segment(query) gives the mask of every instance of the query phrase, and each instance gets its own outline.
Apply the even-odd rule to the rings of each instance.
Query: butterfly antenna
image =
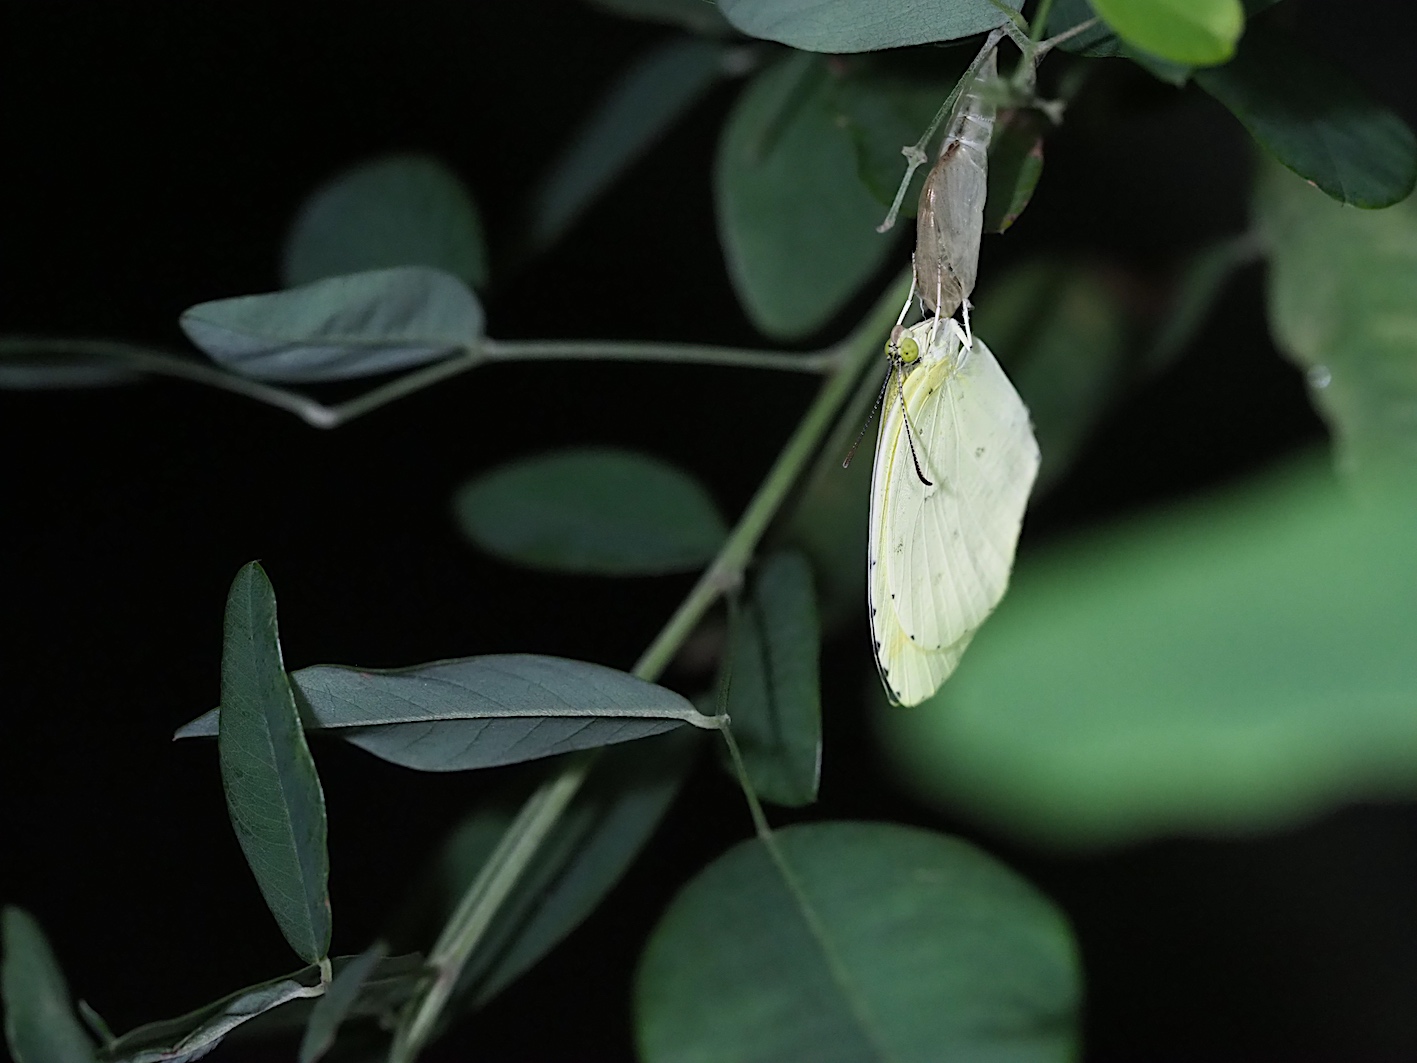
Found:
[[[864,437],[866,431],[882,404],[887,389],[896,370],[895,366],[892,366],[883,384],[882,388],[855,441],[848,452],[842,464],[842,468],[848,468],[860,443]]]
[[[914,440],[914,432],[909,417],[904,397],[903,377],[898,395],[900,401],[906,436],[917,476],[925,486],[933,486],[933,482],[924,475],[918,456]]]

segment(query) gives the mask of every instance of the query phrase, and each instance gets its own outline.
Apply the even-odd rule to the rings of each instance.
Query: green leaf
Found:
[[[750,780],[760,799],[797,808],[817,800],[822,748],[818,653],[820,640],[810,568],[802,554],[781,551],[767,558],[754,581],[751,594],[736,612],[729,682],[728,714]]]
[[[1184,85],[1193,73],[1190,65],[1163,58],[1119,37],[1105,22],[1099,20],[1096,25],[1065,41],[1060,47],[1064,50],[1091,57],[1107,58],[1120,57],[1129,59],[1146,70],[1159,80],[1178,87]],[[1088,0],[1057,0],[1049,14],[1049,35],[1058,35],[1097,16]]]
[[[1196,73],[1198,84],[1232,111],[1258,142],[1279,161],[1341,202],[1367,208],[1386,207],[1407,197],[1417,181],[1417,141],[1401,118],[1369,97],[1348,74],[1313,55],[1280,27],[1262,21],[1248,33],[1235,59],[1224,67]]]
[[[175,1019],[158,1021],[137,1028],[119,1038],[101,1053],[102,1063],[187,1063],[214,1049],[222,1039],[243,1024],[294,1000],[318,996],[322,992],[318,965],[311,965],[297,972],[240,990],[218,1001]]]
[[[830,84],[827,103],[834,113],[833,125],[849,134],[856,158],[857,177],[883,209],[892,205],[906,165],[901,148],[916,141],[928,126],[967,64],[964,57],[932,57],[927,76],[905,64],[901,56],[865,57],[834,61],[843,74]],[[928,166],[918,169],[902,202],[899,216],[913,218]]]
[[[530,240],[535,248],[544,248],[565,233],[586,207],[623,173],[716,84],[723,72],[723,46],[695,39],[675,40],[660,44],[635,62],[614,84],[551,167],[533,200]],[[695,8],[717,14],[716,9],[700,0],[692,0]]]
[[[477,298],[454,276],[424,267],[400,267],[326,279],[289,291],[204,302],[183,312],[179,323],[190,340],[226,369],[259,379],[293,382],[343,380],[403,369],[476,347],[482,337],[483,313]]]
[[[1100,844],[1183,831],[1254,830],[1284,824],[1351,800],[1417,793],[1417,609],[1417,552],[1411,548],[1417,513],[1410,504],[1359,504],[1333,486],[1330,472],[1302,468],[1079,539],[1017,566],[1006,598],[941,696],[909,713],[882,709],[879,721],[898,770],[922,793],[1052,844]]]
[[[982,295],[974,314],[974,329],[997,353],[1029,409],[1043,459],[1035,491],[1044,492],[1065,473],[1117,392],[1130,356],[1123,310],[1099,270],[1074,260],[1038,259],[1022,263],[997,277]]]
[[[305,730],[327,730],[382,759],[422,771],[458,771],[503,765],[636,739],[688,725],[716,730],[718,722],[699,713],[683,696],[620,671],[589,663],[535,655],[491,655],[464,658],[393,670],[314,666],[296,671],[288,677],[299,698]],[[217,713],[210,711],[177,731],[176,739],[216,734]]]
[[[706,0],[588,0],[592,5],[610,13],[624,17],[679,26],[692,32],[713,36],[724,36],[730,32],[729,25],[716,5]]]
[[[15,906],[5,906],[0,921],[3,937],[3,963],[0,967],[0,996],[3,1000],[5,1038],[14,1063],[93,1063],[96,1047],[74,1013],[68,987],[51,948],[37,921],[27,911]]]
[[[1180,266],[1167,307],[1140,361],[1143,369],[1155,374],[1167,368],[1183,353],[1204,327],[1215,304],[1238,269],[1253,262],[1258,256],[1257,241],[1249,234],[1212,242],[1195,252]]]
[[[757,74],[738,101],[720,139],[716,164],[715,187],[719,231],[734,288],[754,324],[766,334],[785,338],[805,335],[822,326],[882,264],[896,242],[875,231],[883,212],[877,199],[857,179],[857,153],[841,98],[852,89],[845,83],[837,84],[828,61],[801,53],[790,55]]]
[[[654,457],[612,448],[573,448],[513,462],[464,484],[452,500],[459,529],[476,545],[494,555],[536,568],[603,575],[645,575],[694,570],[711,560],[726,536],[726,526],[705,489],[689,475]]]
[[[454,275],[470,286],[479,287],[487,280],[487,259],[482,226],[475,204],[462,181],[439,160],[425,155],[399,154],[369,160],[343,172],[317,190],[300,209],[287,236],[283,264],[283,281],[288,288],[325,278],[399,266],[428,266]]]
[[[1066,1061],[1075,1058],[1080,979],[1075,948],[1063,917],[1025,881],[961,840],[893,824],[824,822],[776,831],[790,881],[758,839],[741,843],[704,870],[676,897],[649,941],[636,976],[635,1009],[640,1058],[647,1063],[779,1063],[785,1059],[818,1063],[938,1063],[942,1060]]]
[[[239,842],[270,909],[291,948],[307,962],[316,963],[327,954],[331,931],[324,798],[281,658],[274,591],[258,562],[245,565],[235,577],[227,602],[223,650],[221,707],[218,711],[218,749],[229,814]]]
[[[1342,467],[1355,475],[1396,474],[1410,487],[1417,478],[1417,273],[1417,202],[1412,199],[1377,213],[1342,207],[1273,165],[1262,173],[1256,197],[1256,218],[1269,255],[1268,295],[1270,328],[1279,347],[1307,371],[1312,397],[1336,436]]]
[[[870,51],[963,38],[992,29],[1007,21],[1008,15],[990,0],[895,0],[887,4],[876,0],[719,0],[720,9],[734,27],[750,36],[777,41],[805,51],[839,53]],[[1017,0],[1001,0],[1013,8]]]
[[[212,1050],[228,1034],[292,1032],[306,1022],[312,1006],[322,1000],[320,966],[311,965],[290,974],[246,988],[178,1018],[150,1023],[129,1032],[100,1054],[103,1063],[186,1063]],[[366,1016],[389,1014],[404,1003],[427,973],[419,955],[381,959],[362,981],[359,994],[348,1014]],[[332,962],[335,981],[339,982],[356,957],[335,957]]]
[[[988,152],[988,185],[984,217],[984,232],[989,233],[1003,233],[1012,225],[1026,208],[1041,176],[1044,164],[1043,139],[1047,120],[1038,110],[1023,108],[999,114]]]
[[[299,1063],[316,1063],[333,1045],[340,1026],[356,1006],[367,980],[386,957],[387,949],[381,942],[377,942],[352,960],[334,977],[323,995],[317,999],[311,1011],[302,1039],[298,1056]]]
[[[466,1005],[481,1007],[533,966],[591,914],[627,870],[668,811],[702,744],[699,733],[679,731],[608,750],[598,761],[587,780],[526,871],[516,892],[500,910],[461,974],[455,997]],[[514,818],[526,791],[520,789],[467,818],[445,848],[439,865],[440,897],[431,907],[445,915],[450,913]]]
[[[1093,9],[1122,39],[1163,59],[1193,66],[1206,66],[1228,61],[1245,27],[1245,12],[1240,0],[1090,0]]]

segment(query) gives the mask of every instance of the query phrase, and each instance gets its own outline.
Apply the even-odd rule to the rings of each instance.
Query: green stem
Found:
[[[1054,0],[1040,0],[1034,12],[1030,25],[1030,39],[1036,44],[1041,41],[1046,33],[1046,29]]]
[[[889,333],[909,285],[908,274],[892,285],[850,337],[822,355],[834,369],[765,478],[723,547],[634,667],[633,674],[648,681],[657,680],[703,617],[725,591],[739,584],[756,547],[804,469],[809,465],[837,414],[852,395],[858,378],[880,349],[880,339]],[[464,895],[428,958],[436,976],[430,987],[405,1013],[389,1056],[390,1063],[411,1063],[428,1039],[466,963],[500,907],[571,802],[599,754],[593,750],[563,758],[561,770],[534,793],[505,832],[492,856]],[[759,806],[754,820],[767,829]]]

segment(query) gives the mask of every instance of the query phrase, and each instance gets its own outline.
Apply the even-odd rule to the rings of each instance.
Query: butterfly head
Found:
[[[897,326],[887,343],[885,349],[886,356],[893,362],[906,366],[912,365],[918,361],[921,353],[918,341],[906,331]]]

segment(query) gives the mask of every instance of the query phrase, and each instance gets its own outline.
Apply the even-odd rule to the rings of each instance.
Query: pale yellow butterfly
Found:
[[[892,702],[913,706],[932,696],[954,670],[974,634],[1002,597],[1008,582],[1025,507],[1041,460],[1025,405],[983,340],[969,338],[953,319],[928,318],[907,329],[897,328],[886,350],[892,359],[873,470],[868,565],[870,619],[879,672]]]

